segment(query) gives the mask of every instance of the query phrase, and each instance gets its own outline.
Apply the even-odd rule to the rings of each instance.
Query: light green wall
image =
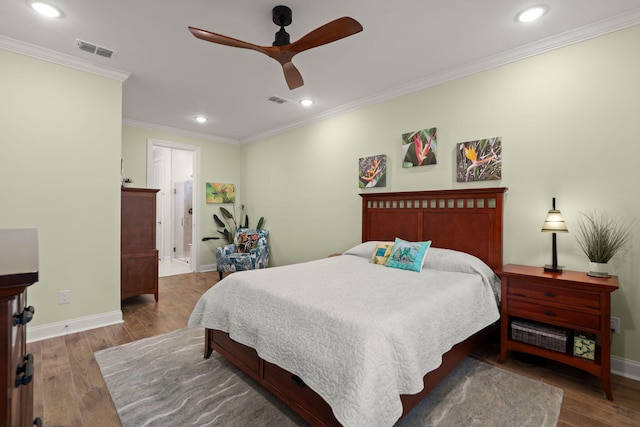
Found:
[[[130,126],[122,126],[122,155],[126,176],[132,178],[135,186],[146,187],[146,163],[147,141],[151,139],[196,147],[200,147],[200,194],[197,198],[200,202],[200,228],[201,236],[218,236],[217,229],[212,217],[214,213],[219,214],[219,205],[205,203],[205,182],[224,182],[236,184],[237,196],[237,204],[241,203],[243,189],[240,180],[240,146],[231,144],[216,142],[199,138]],[[196,243],[200,244],[200,256],[199,267],[205,266],[205,268],[215,264],[215,248],[221,244],[221,240]]]
[[[269,229],[273,264],[281,265],[309,260],[345,250],[359,242],[361,222],[357,170],[359,158],[380,154],[388,155],[387,187],[378,191],[401,191],[492,186],[508,186],[505,211],[504,262],[542,266],[551,262],[551,235],[539,231],[554,196],[570,227],[578,212],[598,208],[626,217],[637,218],[640,211],[636,175],[638,135],[637,117],[640,112],[640,58],[636,51],[640,40],[640,26],[618,32],[404,96],[302,128],[242,146],[242,178],[245,199],[256,215],[265,215]],[[621,318],[623,334],[613,337],[613,355],[640,362],[640,221],[630,245],[612,264],[620,278],[621,289],[613,294],[612,314]],[[503,137],[503,180],[464,185],[454,181],[456,143],[495,136]],[[407,169],[401,167],[401,134],[434,126],[438,128],[437,165]],[[558,235],[559,262],[570,269],[586,271],[588,263],[571,233]]]
[[[29,301],[37,307],[35,326],[119,310],[119,159],[124,158],[127,174],[141,184],[146,182],[146,142],[149,138],[202,147],[201,185],[208,181],[237,183],[239,201],[246,203],[251,217],[265,216],[271,234],[272,266],[304,261],[345,250],[360,241],[360,199],[357,184],[358,158],[385,153],[388,157],[388,186],[382,191],[396,191],[491,186],[507,186],[504,261],[534,265],[550,262],[550,235],[538,232],[553,196],[570,224],[578,211],[599,208],[637,219],[640,203],[635,186],[636,117],[640,110],[640,58],[637,54],[640,28],[635,27],[392,100],[240,147],[196,138],[121,125],[121,82],[0,50],[0,118],[1,228],[38,227],[40,234],[40,281],[29,293]],[[614,336],[613,355],[640,362],[640,304],[640,223],[627,250],[612,263],[622,288],[614,294],[613,314],[622,318],[623,334]],[[455,143],[492,136],[503,137],[503,181],[474,184],[457,184],[454,175]],[[432,126],[438,127],[438,165],[411,169],[401,168],[400,134]],[[588,265],[571,233],[558,236],[560,263],[571,269],[584,271]],[[212,234],[215,229],[211,216],[219,207],[202,203],[201,234]],[[201,243],[201,266],[214,263],[214,243]],[[71,305],[57,305],[58,290],[71,290]]]
[[[120,310],[119,262],[120,198],[119,186],[122,86],[121,82],[0,49],[0,201],[0,228],[37,228],[39,235],[39,282],[29,289],[29,304],[36,306],[36,314],[30,327],[112,312]],[[70,290],[70,305],[58,305],[59,290]]]

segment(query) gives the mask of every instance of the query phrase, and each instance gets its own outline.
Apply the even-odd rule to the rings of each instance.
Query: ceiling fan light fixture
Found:
[[[55,7],[47,3],[41,2],[31,2],[30,5],[35,11],[44,16],[51,18],[58,18],[62,16],[62,12]]]
[[[549,8],[543,5],[531,7],[521,12],[517,15],[517,21],[524,23],[532,22],[540,18],[547,12]]]
[[[293,90],[304,85],[304,81],[300,72],[292,62],[293,57],[297,54],[314,48],[328,44],[363,31],[362,25],[354,19],[349,17],[338,18],[311,31],[296,41],[290,43],[289,36],[283,28],[291,23],[292,18],[291,9],[285,6],[276,6],[272,11],[274,23],[281,27],[272,46],[262,46],[190,26],[189,30],[196,38],[213,43],[238,48],[254,50],[263,54],[277,61],[282,67],[288,88]]]
[[[207,118],[203,116],[197,116],[193,119],[198,123],[203,124],[207,122],[208,122],[208,118]]]
[[[302,99],[298,102],[304,107],[309,107],[313,105],[314,103],[315,102],[311,99]]]

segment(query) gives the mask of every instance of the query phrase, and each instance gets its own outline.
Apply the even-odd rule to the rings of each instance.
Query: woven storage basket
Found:
[[[568,338],[570,334],[569,330],[549,325],[526,321],[518,320],[511,321],[512,339],[559,352],[567,352]]]

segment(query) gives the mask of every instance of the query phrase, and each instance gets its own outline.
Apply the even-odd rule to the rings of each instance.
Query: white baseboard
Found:
[[[640,381],[640,362],[624,359],[612,356],[611,359],[611,373],[628,378],[633,380]]]
[[[119,310],[111,312],[63,321],[40,326],[30,327],[27,328],[27,342],[33,342],[78,332],[97,328],[116,324],[123,323],[122,312]],[[640,362],[633,361],[613,356],[611,358],[611,373],[628,378],[633,380],[640,381]],[[215,263],[201,266],[201,271],[214,271],[216,267]]]
[[[27,327],[27,343],[65,335],[86,330],[107,326],[120,323],[123,323],[122,312],[121,310],[95,315],[73,319],[62,322],[58,322],[39,326]]]
[[[201,265],[200,267],[200,271],[198,272],[203,272],[216,271],[217,269],[217,265],[215,264],[207,264],[205,265]]]

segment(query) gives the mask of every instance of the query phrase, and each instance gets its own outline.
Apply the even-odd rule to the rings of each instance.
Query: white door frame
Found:
[[[160,260],[164,260],[165,255],[164,240],[164,198],[163,187],[156,197],[156,246],[159,252],[158,256]],[[153,177],[151,180],[147,179],[147,187],[149,187],[149,183],[153,182],[154,183],[162,182],[164,178],[164,158],[153,159]],[[160,176],[158,178],[158,171],[160,171]]]
[[[193,239],[191,259],[191,263],[192,271],[196,272],[200,272],[200,214],[200,204],[198,200],[200,181],[200,147],[153,139],[147,139],[147,182],[152,182],[153,178],[153,147],[162,147],[178,149],[193,152],[193,182],[192,186],[193,208]]]

